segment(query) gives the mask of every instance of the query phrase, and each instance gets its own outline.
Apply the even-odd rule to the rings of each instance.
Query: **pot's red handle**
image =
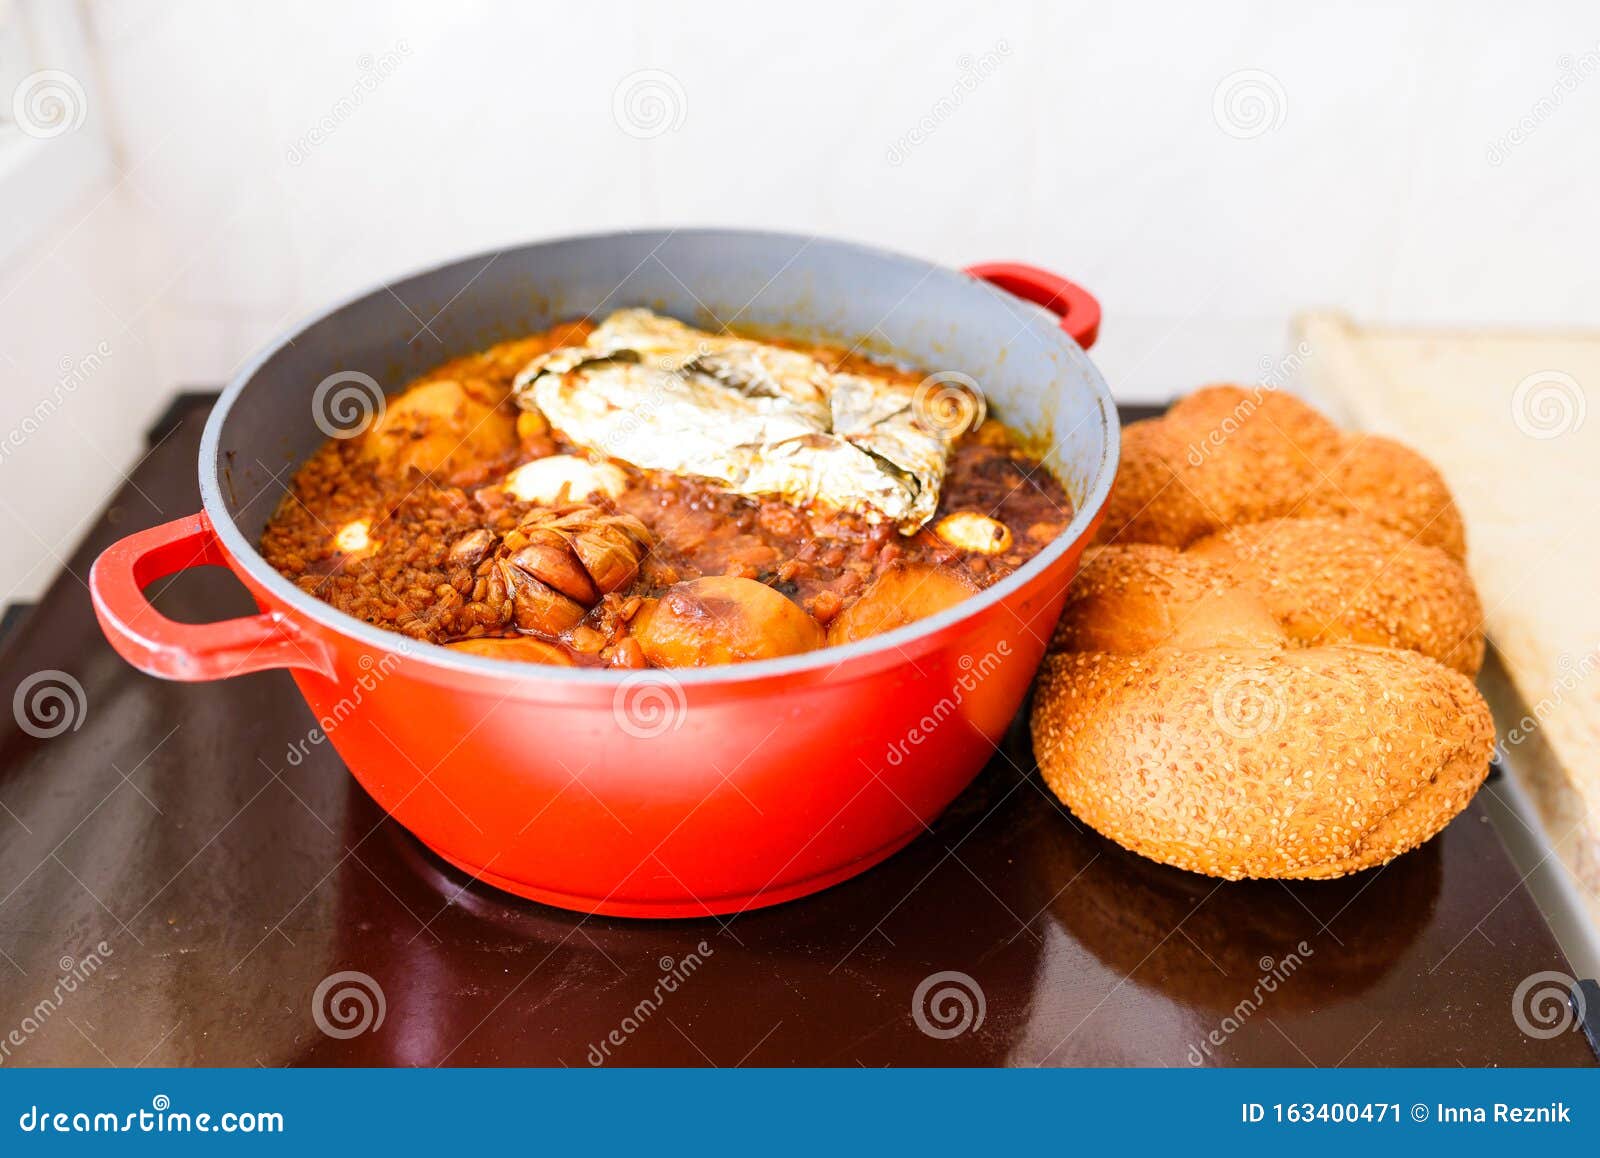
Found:
[[[990,283],[1005,291],[1041,306],[1060,316],[1060,327],[1083,348],[1088,349],[1096,340],[1101,317],[1101,308],[1097,299],[1079,285],[1047,271],[1021,263],[999,262],[974,265],[967,268],[966,273]]]
[[[98,620],[111,645],[131,664],[149,674],[174,680],[199,681],[224,678],[272,668],[304,668],[332,677],[333,668],[327,649],[276,611],[208,624],[186,624],[165,617],[146,598],[142,589],[159,579],[194,566],[227,564],[209,518],[202,512],[129,535],[105,550],[93,565],[88,584]]]

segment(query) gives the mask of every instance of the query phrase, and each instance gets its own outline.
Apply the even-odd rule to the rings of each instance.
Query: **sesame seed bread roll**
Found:
[[[1487,774],[1495,737],[1489,710],[1472,681],[1483,660],[1482,608],[1461,559],[1465,539],[1453,501],[1429,463],[1386,439],[1347,437],[1305,405],[1282,395],[1214,386],[1177,403],[1165,418],[1128,427],[1106,544],[1086,551],[1040,674],[1031,720],[1035,752],[1045,781],[1074,813],[1110,839],[1153,860],[1217,877],[1329,878],[1377,865],[1428,840],[1465,807]]]
[[[1280,640],[1303,646],[1345,642],[1364,643],[1420,652],[1466,675],[1475,677],[1483,661],[1482,608],[1464,565],[1439,549],[1418,544],[1374,525],[1334,519],[1291,519],[1249,524],[1200,540],[1184,552],[1150,543],[1091,547],[1073,584],[1051,646],[1056,650],[1134,653],[1181,640],[1180,630],[1198,632],[1210,643],[1224,627],[1237,642]],[[1222,623],[1209,629],[1195,619],[1203,610]]]
[[[1306,404],[1282,392],[1211,385],[1180,400],[1164,416],[1131,424],[1124,430],[1122,463],[1099,534],[1101,542],[1149,542],[1181,548],[1230,527],[1290,516],[1365,519],[1462,559],[1466,551],[1463,524],[1441,476],[1426,460],[1404,446],[1382,437],[1344,434]]]
[[[1341,642],[1367,643],[1423,653],[1470,677],[1477,674],[1484,659],[1483,610],[1468,571],[1460,559],[1442,550],[1365,521],[1321,517],[1272,520],[1236,527],[1199,541],[1185,551],[1185,559],[1219,569],[1226,585],[1242,587],[1257,596],[1293,641],[1305,645]]]
[[[1486,774],[1495,736],[1488,709],[1468,679],[1417,653],[1358,645],[1335,645],[1306,649],[1159,649],[1142,655],[1070,652],[1047,658],[1031,723],[1045,781],[1075,814],[1110,839],[1152,860],[1217,877],[1328,878],[1380,864],[1429,840],[1467,804]]]

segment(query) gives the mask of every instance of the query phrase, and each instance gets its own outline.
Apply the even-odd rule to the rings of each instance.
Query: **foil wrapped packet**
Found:
[[[939,404],[930,408],[917,387],[891,376],[835,372],[805,352],[729,335],[714,335],[641,308],[614,312],[579,346],[556,349],[536,358],[516,377],[515,390],[519,407],[540,411],[555,430],[584,449],[643,468],[704,477],[745,495],[777,496],[799,504],[819,503],[889,521],[911,534],[935,513],[953,440],[982,419],[982,398],[975,395],[951,417],[948,382],[941,383]]]

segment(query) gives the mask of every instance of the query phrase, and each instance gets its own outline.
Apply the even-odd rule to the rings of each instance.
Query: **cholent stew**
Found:
[[[985,416],[982,397],[957,375],[925,376],[841,349],[710,334],[643,310],[623,310],[599,324],[567,323],[440,365],[388,400],[367,430],[327,442],[297,473],[262,537],[264,558],[305,591],[370,624],[479,655],[552,664],[632,668],[700,666],[785,656],[864,638],[934,614],[1011,573],[1061,532],[1072,516],[1064,489],[1003,425]]]

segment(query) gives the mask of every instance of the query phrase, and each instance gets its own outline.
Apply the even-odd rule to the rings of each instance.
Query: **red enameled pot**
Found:
[[[981,770],[1023,700],[1116,472],[1119,435],[1113,399],[1083,349],[1094,340],[1100,307],[1077,285],[1023,265],[984,265],[962,272],[851,243],[746,231],[680,230],[566,238],[468,258],[380,287],[317,316],[265,351],[229,385],[208,420],[199,461],[203,511],[129,536],[100,555],[89,582],[100,623],[115,649],[145,672],[177,680],[212,680],[269,668],[288,668],[330,742],[374,800],[441,857],[493,886],[569,910],[639,917],[696,917],[773,904],[813,892],[859,873],[909,843]],[[1044,461],[1072,495],[1077,512],[1067,530],[1017,573],[944,613],[868,641],[796,657],[709,669],[633,673],[555,668],[488,659],[411,641],[360,622],[305,594],[263,562],[255,545],[290,473],[326,436],[343,388],[368,375],[391,392],[424,368],[515,334],[639,304],[715,329],[725,322],[840,339],[933,371],[958,371],[980,382],[992,413],[1050,447]],[[251,590],[261,615],[201,626],[159,614],[141,592],[156,579],[195,565],[226,565]]]

